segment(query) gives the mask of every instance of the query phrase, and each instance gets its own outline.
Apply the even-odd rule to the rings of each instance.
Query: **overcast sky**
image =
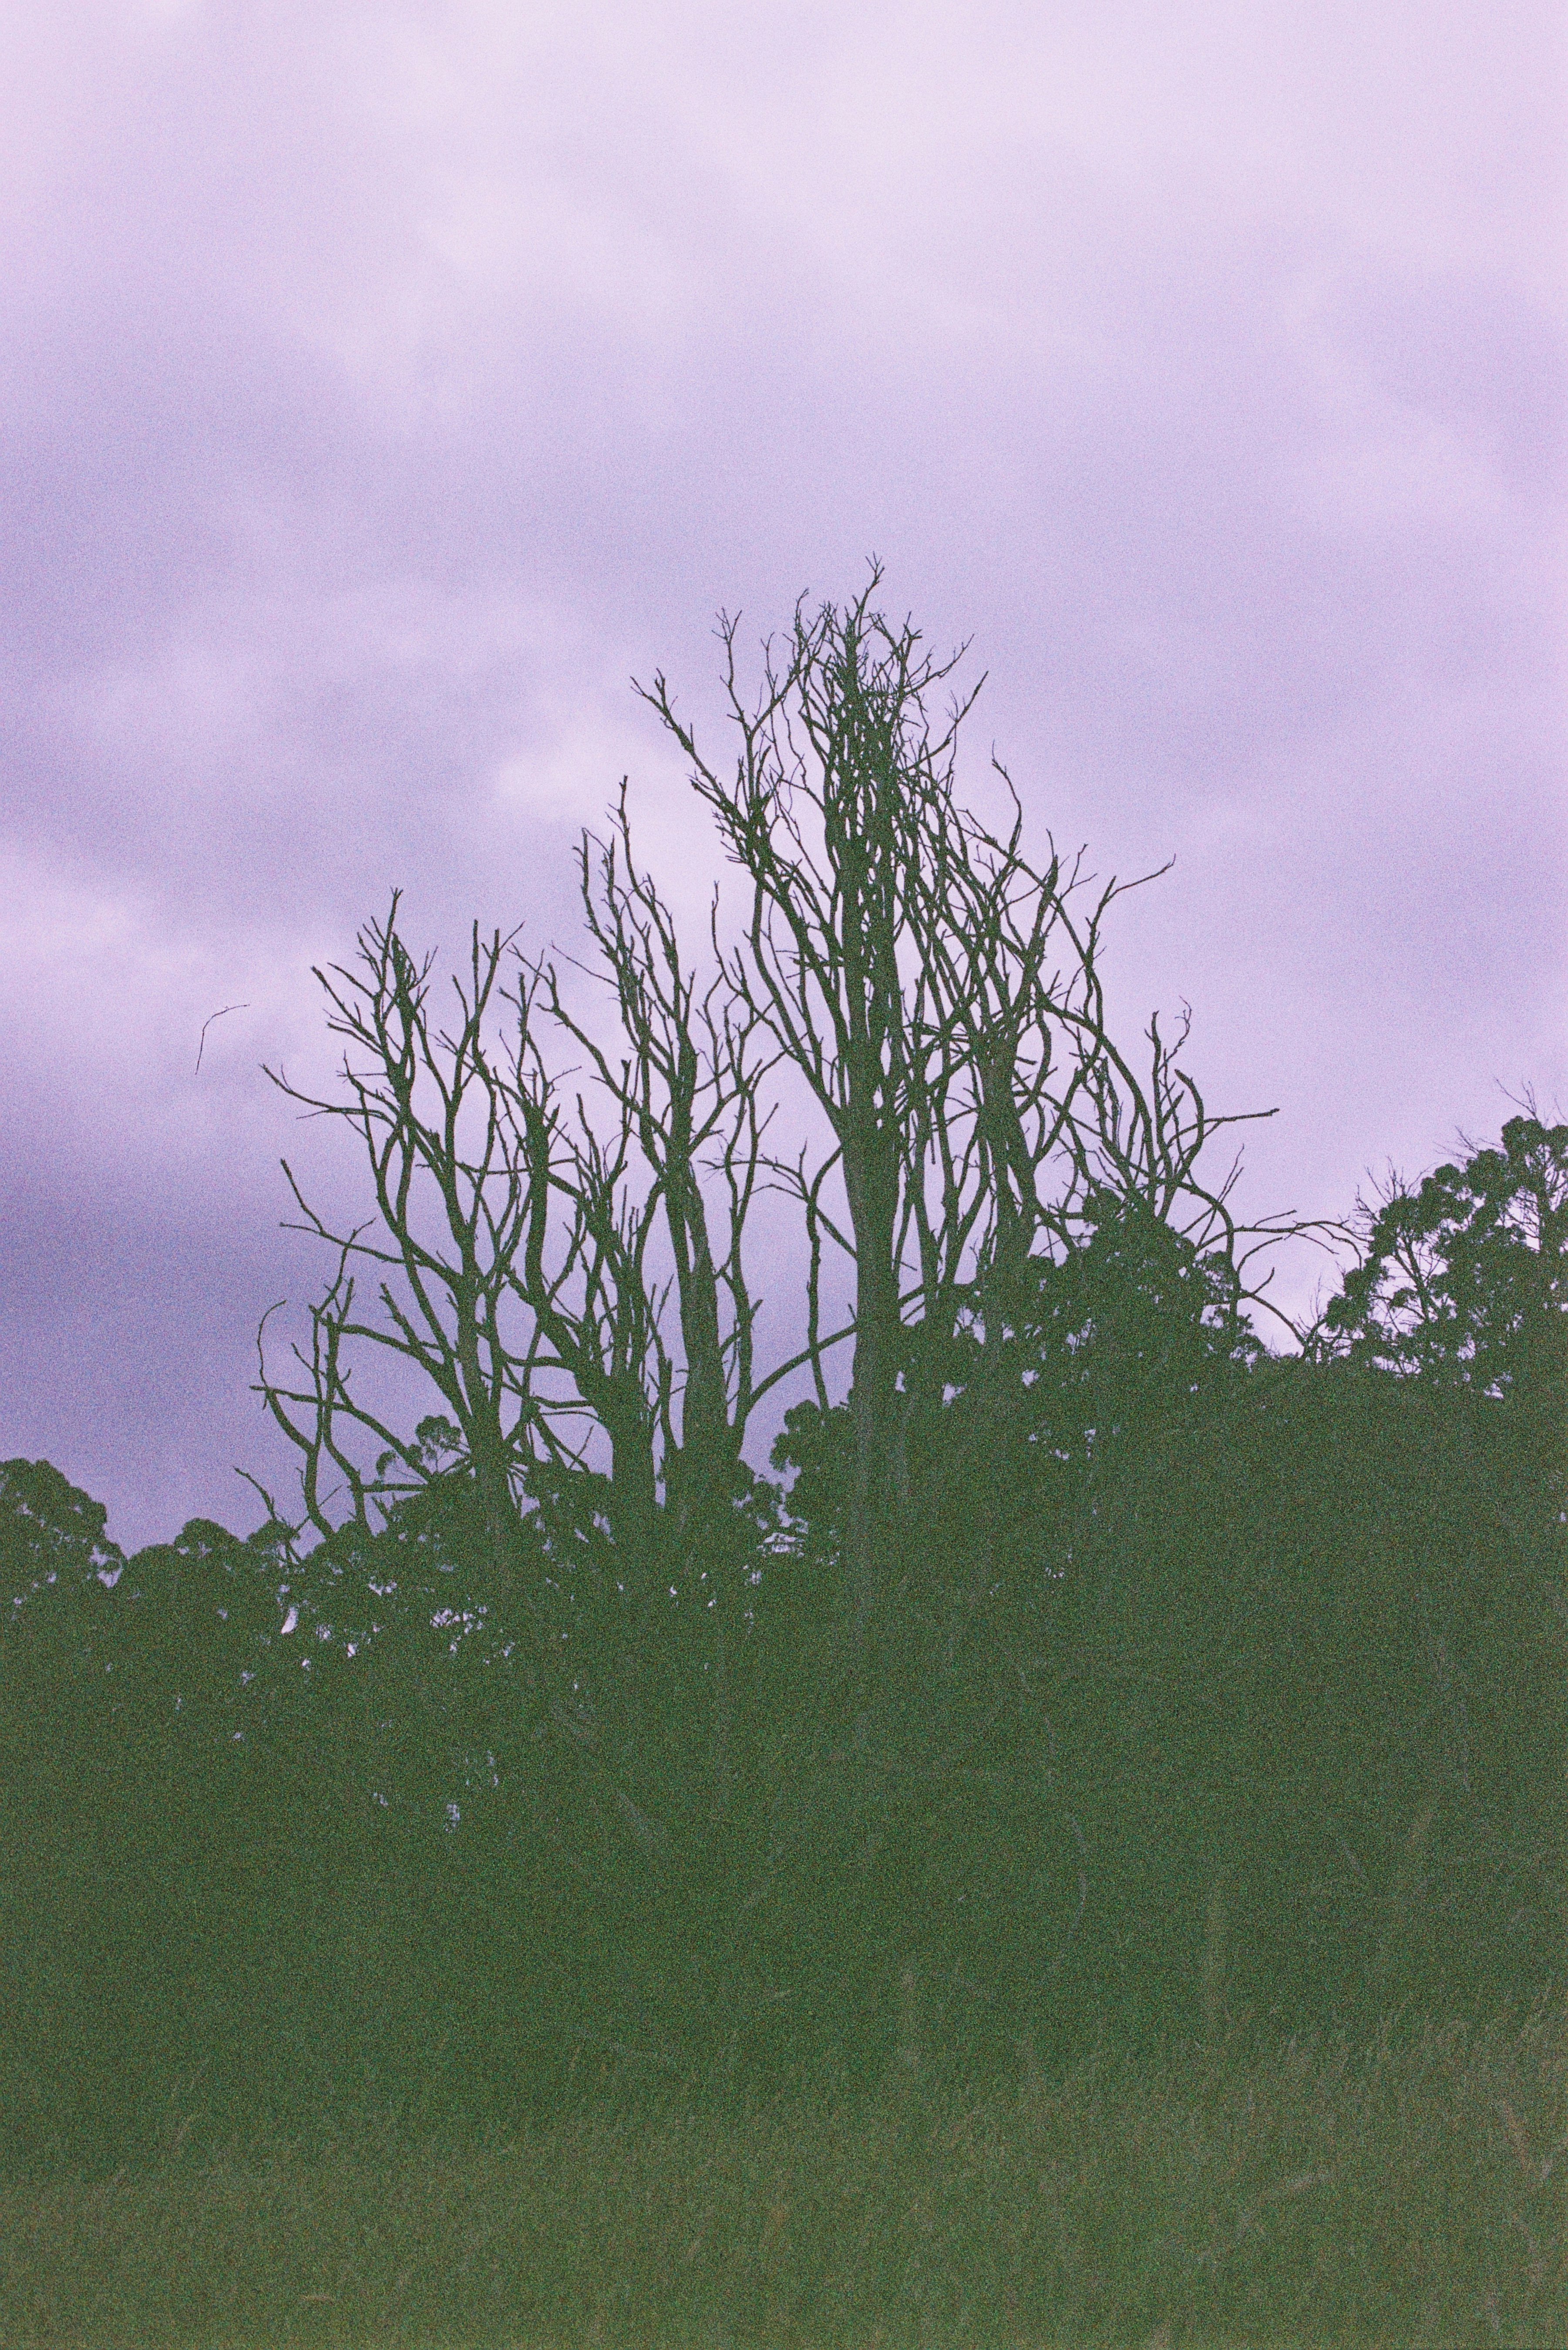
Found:
[[[348,1131],[298,1124],[260,1065],[325,1081],[337,1056],[310,965],[342,961],[398,885],[410,942],[461,953],[471,920],[574,947],[572,846],[628,774],[637,840],[692,936],[721,861],[702,811],[629,680],[662,668],[718,749],[716,609],[742,610],[743,645],[786,623],[798,595],[843,599],[882,556],[888,606],[989,672],[965,754],[981,807],[993,743],[1018,784],[1037,849],[1049,829],[1106,877],[1177,862],[1114,923],[1113,975],[1129,1023],[1191,1001],[1191,1066],[1220,1108],[1280,1108],[1249,1142],[1244,1206],[1339,1215],[1390,1159],[1412,1174],[1497,1129],[1524,1085],[1564,1115],[1564,67],[1556,0],[1245,5],[645,6],[274,0],[62,0],[5,10],[0,97],[0,553],[4,567],[0,1455],[46,1456],[110,1507],[109,1533],[129,1550],[204,1513],[247,1532],[262,1513],[235,1462],[293,1498],[291,1458],[248,1389],[261,1312],[320,1294],[326,1254],[285,1232],[284,1153],[347,1213],[366,1191]],[[1282,1295],[1304,1305],[1317,1269],[1282,1267]]]

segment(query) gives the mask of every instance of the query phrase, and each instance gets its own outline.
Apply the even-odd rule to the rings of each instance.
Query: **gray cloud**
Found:
[[[230,1461],[287,1479],[246,1390],[261,1310],[312,1293],[317,1262],[286,1234],[278,1156],[308,1143],[330,1197],[355,1197],[352,1153],[293,1123],[258,1064],[327,1076],[334,1059],[311,978],[402,885],[411,936],[461,953],[471,921],[573,941],[571,843],[629,771],[638,837],[695,937],[718,861],[696,803],[627,681],[661,667],[715,730],[714,608],[742,606],[752,640],[812,595],[849,592],[875,548],[893,601],[992,674],[970,728],[975,795],[994,739],[1037,827],[1125,875],[1178,858],[1175,874],[1126,905],[1113,968],[1129,1021],[1190,997],[1198,1065],[1224,1107],[1282,1106],[1249,1145],[1251,1205],[1334,1213],[1388,1154],[1415,1169],[1507,1114],[1500,1085],[1567,1096],[1563,1047],[1563,55],[1547,14],[1468,5],[981,10],[781,12],[230,5],[98,0],[8,31],[0,229],[4,747],[5,1399],[4,1451],[43,1452],[107,1501],[120,1541],[151,1540],[196,1511],[251,1522]]]

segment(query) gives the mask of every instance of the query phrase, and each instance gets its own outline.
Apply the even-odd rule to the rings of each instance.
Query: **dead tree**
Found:
[[[730,1785],[735,1503],[751,1481],[741,1459],[748,1419],[761,1399],[806,1358],[803,1352],[758,1378],[743,1237],[763,1158],[759,1024],[717,978],[701,997],[652,880],[634,864],[623,785],[611,842],[584,834],[578,870],[587,927],[626,1047],[610,1053],[570,1010],[553,963],[519,962],[513,1039],[504,1058],[485,1040],[485,1021],[509,940],[471,941],[472,985],[453,980],[462,1016],[452,1033],[432,1034],[427,999],[432,959],[417,967],[397,931],[397,895],[388,922],[361,933],[361,972],[316,972],[333,1006],[328,1025],[369,1058],[343,1067],[348,1099],[320,1100],[267,1074],[313,1114],[345,1118],[363,1139],[371,1166],[378,1218],[337,1234],[308,1206],[286,1160],[303,1229],[337,1248],[337,1273],[313,1308],[307,1385],[283,1385],[262,1364],[257,1391],[302,1457],[306,1517],[325,1534],[334,1529],[322,1483],[336,1469],[357,1522],[441,1475],[471,1475],[482,1506],[491,1572],[515,1580],[519,1529],[533,1492],[586,1469],[597,1439],[610,1457],[597,1511],[610,1541],[623,1631],[623,1691],[641,1683],[643,1728],[671,1580],[704,1612],[712,1644],[711,1767],[717,1802]],[[346,1347],[356,1340],[391,1351],[425,1373],[448,1409],[452,1442],[442,1450],[429,1420],[409,1440],[356,1397]],[[584,1050],[611,1117],[596,1121],[579,1091],[575,1125],[540,1043],[542,1019]],[[379,1267],[380,1321],[354,1314],[356,1260]],[[371,1480],[350,1449],[357,1431],[382,1448]],[[660,1284],[653,1263],[659,1242],[669,1249],[674,1274]],[[679,1347],[666,1341],[670,1289],[678,1299]],[[707,1194],[715,1177],[723,1188],[719,1230]]]
[[[322,1101],[291,1086],[282,1071],[265,1074],[310,1115],[341,1117],[361,1135],[370,1163],[379,1228],[375,1241],[363,1238],[377,1218],[335,1234],[307,1203],[286,1159],[283,1170],[304,1221],[286,1226],[327,1241],[339,1251],[338,1270],[322,1302],[311,1309],[312,1336],[308,1390],[283,1388],[262,1372],[257,1388],[280,1428],[304,1455],[302,1479],[307,1518],[324,1535],[335,1530],[321,1487],[325,1462],[338,1470],[357,1522],[369,1531],[369,1499],[409,1492],[432,1474],[425,1447],[392,1430],[353,1396],[343,1342],[363,1339],[411,1361],[430,1380],[456,1421],[493,1538],[502,1545],[517,1502],[514,1471],[542,1445],[558,1459],[570,1457],[535,1395],[535,1375],[544,1367],[538,1326],[521,1350],[502,1330],[509,1268],[556,1192],[567,1187],[552,1083],[539,1060],[524,997],[511,1072],[493,1065],[482,1036],[501,963],[504,942],[472,941],[472,996],[453,978],[463,1018],[455,1035],[431,1036],[427,1001],[431,957],[417,968],[397,931],[397,892],[385,927],[371,923],[358,940],[367,978],[338,966],[314,972],[334,1007],[328,1029],[369,1051],[370,1067],[342,1066],[350,1100]],[[404,1303],[383,1276],[377,1294],[391,1327],[353,1319],[356,1259],[400,1274],[411,1303]],[[385,1448],[375,1480],[369,1480],[345,1445],[344,1425],[369,1432]],[[485,1118],[477,1151],[466,1151],[458,1125],[476,1092]],[[432,1193],[447,1249],[417,1221]],[[586,1218],[580,1211],[568,1244],[568,1260],[584,1247]],[[309,1424],[296,1424],[286,1406],[306,1406]],[[415,1095],[429,1088],[435,1097],[428,1118]]]
[[[849,1843],[880,1840],[877,1784],[939,1784],[1007,1701],[1005,1692],[951,1668],[964,1626],[977,1624],[995,1584],[988,1509],[1011,1410],[1003,1336],[1008,1298],[1040,1258],[1080,1246],[1110,1198],[1140,1204],[1234,1253],[1236,1222],[1199,1164],[1220,1127],[1151,1023],[1147,1080],[1111,1035],[1101,971],[1103,927],[1112,904],[1137,882],[1090,889],[1079,860],[1033,865],[1023,850],[1023,811],[1003,767],[1013,822],[1001,837],[959,804],[955,787],[957,734],[979,688],[935,712],[934,699],[962,655],[933,660],[909,620],[895,626],[875,608],[877,566],[849,606],[797,613],[783,650],[764,647],[762,691],[749,700],[738,678],[735,620],[720,616],[728,712],[740,741],[730,773],[705,756],[661,673],[641,692],[687,757],[692,782],[750,889],[742,944],[721,960],[733,994],[807,1089],[828,1129],[820,1154],[772,1160],[774,1177],[800,1202],[808,1246],[807,1347],[824,1411],[822,1276],[826,1246],[853,1263],[852,1488],[844,1538],[842,1638],[824,1658],[797,1715],[780,1723],[767,1763],[769,1850],[741,1906],[781,1898],[787,1871],[814,1850],[822,1817],[857,1821]],[[942,1409],[958,1329],[981,1337],[963,1423],[977,1503],[956,1555],[933,1561],[921,1475],[942,1448],[916,1439],[950,1433]],[[868,1773],[859,1797],[819,1802],[840,1766]]]
[[[729,709],[742,739],[732,782],[717,773],[676,711],[662,674],[643,693],[691,763],[691,779],[752,888],[746,944],[724,963],[733,992],[804,1080],[827,1123],[832,1149],[808,1174],[805,1156],[782,1172],[802,1203],[810,1241],[809,1338],[818,1340],[823,1237],[854,1261],[852,1409],[856,1469],[846,1561],[850,1618],[859,1643],[886,1593],[883,1537],[911,1509],[907,1430],[940,1392],[946,1349],[960,1315],[1006,1284],[1040,1245],[1071,1245],[1096,1188],[1148,1191],[1167,1216],[1199,1194],[1233,1232],[1194,1170],[1217,1127],[1152,1030],[1154,1080],[1143,1088],[1110,1036],[1098,964],[1102,920],[1129,883],[1105,888],[1085,920],[1075,917],[1082,865],[1033,867],[1023,855],[1018,799],[1009,837],[998,839],[954,798],[955,741],[979,686],[934,723],[929,702],[962,655],[936,662],[909,621],[894,627],[872,605],[881,573],[851,605],[797,615],[782,660],[765,649],[763,692],[751,706],[738,685],[734,620],[721,618]],[[825,1204],[824,1185],[838,1170],[847,1231]]]
[[[752,1481],[741,1457],[749,1421],[762,1398],[826,1345],[814,1326],[806,1347],[758,1378],[753,1329],[759,1304],[748,1283],[743,1233],[765,1162],[762,1142],[776,1106],[764,1104],[763,1085],[779,1055],[760,1051],[768,1035],[756,1009],[733,993],[721,967],[702,994],[682,960],[670,913],[633,858],[624,778],[608,843],[585,833],[579,850],[579,884],[587,930],[597,951],[597,968],[578,963],[608,990],[628,1052],[614,1059],[566,1005],[554,968],[540,973],[553,1017],[589,1057],[598,1086],[639,1146],[673,1263],[682,1367],[659,1390],[660,1554],[665,1571],[699,1596],[711,1623],[712,1679],[712,1773],[717,1800],[726,1801],[731,1782],[732,1670],[737,1633],[736,1504]],[[717,1180],[722,1231],[717,1233],[703,1177]],[[672,1408],[679,1383],[679,1425]]]
[[[624,784],[609,842],[584,835],[578,868],[593,973],[610,995],[621,1039],[608,1046],[567,1002],[554,964],[522,962],[511,1055],[496,1058],[482,1034],[504,944],[472,942],[472,979],[455,1033],[431,1037],[426,1010],[430,961],[417,969],[389,921],[360,941],[369,980],[338,971],[331,1027],[370,1053],[368,1071],[345,1066],[349,1102],[291,1097],[355,1124],[369,1150],[381,1232],[331,1233],[292,1185],[309,1230],[338,1248],[337,1277],[313,1317],[306,1387],[259,1381],[269,1409],[304,1455],[306,1511],[327,1531],[321,1481],[330,1461],[367,1524],[367,1503],[438,1474],[429,1445],[400,1438],[352,1396],[345,1342],[387,1346],[426,1373],[450,1409],[462,1468],[480,1493],[494,1570],[505,1573],[531,1491],[584,1469],[597,1436],[610,1455],[601,1506],[621,1592],[628,1755],[656,1735],[649,1675],[674,1585],[702,1595],[709,1771],[717,1811],[727,1804],[734,1721],[729,1553],[748,1420],[776,1382],[809,1363],[825,1409],[828,1351],[851,1338],[854,1481],[844,1561],[846,1638],[805,1709],[805,1744],[787,1729],[769,1764],[775,1854],[799,1839],[846,1687],[867,1682],[872,1630],[897,1624],[920,1510],[916,1436],[940,1420],[955,1332],[977,1333],[1004,1415],[1002,1331],[1009,1292],[1043,1255],[1073,1250],[1109,1197],[1197,1232],[1235,1262],[1241,1229],[1199,1164],[1220,1127],[1152,1023],[1147,1079],[1111,1036],[1100,970],[1102,923],[1126,883],[1090,892],[1080,862],[1030,864],[1016,793],[1006,837],[993,835],[955,798],[956,740],[973,692],[936,719],[928,705],[961,655],[939,663],[873,607],[877,566],[862,596],[795,622],[754,706],[740,691],[733,621],[722,618],[729,708],[741,737],[732,781],[707,764],[659,674],[643,694],[690,759],[693,782],[751,889],[742,945],[726,952],[711,923],[719,975],[701,992],[653,883],[633,862]],[[809,1257],[804,1347],[758,1378],[743,1231],[762,1175],[799,1201]],[[617,1782],[581,1690],[566,1709],[573,1748],[597,1750],[597,1818],[620,1815],[645,1853],[659,1849],[659,1818]],[[828,1130],[815,1162],[764,1149],[774,1071],[803,1080]],[[540,1049],[543,1017],[587,1056],[589,1092],[608,1101],[607,1139]],[[831,1246],[854,1263],[854,1305],[841,1327],[824,1333],[823,1252]],[[387,1327],[352,1317],[355,1260],[376,1263]],[[357,1428],[384,1447],[373,1482],[357,1468],[344,1431]],[[972,1605],[991,1571],[981,1527],[967,1595]],[[419,1222],[416,1191],[435,1201],[435,1240]],[[971,1442],[991,1443],[985,1409],[968,1414]]]

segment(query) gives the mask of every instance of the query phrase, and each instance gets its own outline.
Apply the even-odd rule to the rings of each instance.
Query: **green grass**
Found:
[[[1104,2049],[1057,2077],[1030,2070],[1012,2087],[972,2100],[953,2085],[902,2080],[857,2102],[800,2097],[731,2117],[581,2106],[507,2145],[343,2146],[308,2162],[283,2148],[201,2152],[188,2137],[145,2172],[0,2187],[0,2343],[159,2350],[297,2345],[518,2346],[785,2345],[1546,2345],[1568,2342],[1563,2230],[1565,2045],[1560,2002],[1519,2023],[1384,2031],[1369,2048],[1309,2039],[1249,2051],[1239,2037],[1136,2061]]]

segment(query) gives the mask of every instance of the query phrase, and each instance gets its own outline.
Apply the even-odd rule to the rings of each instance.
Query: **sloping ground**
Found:
[[[360,2145],[306,2165],[282,2148],[218,2157],[200,2147],[200,2115],[173,2116],[164,2161],[145,2174],[4,2189],[0,2259],[0,2339],[16,2350],[71,2344],[80,2350],[282,2350],[282,2345],[656,2345],[815,2350],[999,2344],[1250,2345],[1539,2345],[1568,2339],[1563,2230],[1565,2046],[1560,2002],[1484,2029],[1386,2026],[1372,2047],[1296,2040],[1250,2058],[1234,2041],[1135,2063],[1103,2049],[1057,2078],[1033,2074],[985,2102],[909,2080],[864,2103],[781,2103],[730,2124],[672,2109],[649,2118],[585,2106],[505,2147],[432,2147],[422,2162],[389,2164]]]

